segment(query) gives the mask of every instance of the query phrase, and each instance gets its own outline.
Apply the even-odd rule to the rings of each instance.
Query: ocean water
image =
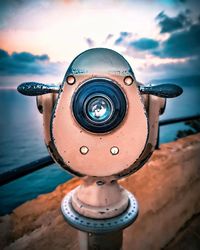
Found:
[[[0,90],[0,167],[0,173],[4,172],[45,156],[48,154],[43,139],[42,116],[38,111],[36,105],[35,97],[28,97],[21,95],[16,90]],[[9,213],[17,206],[28,200],[32,199],[43,193],[47,193],[55,189],[56,186],[72,178],[72,176],[70,175],[55,164],[50,166],[5,185],[0,188],[0,215]],[[160,119],[165,119],[175,117],[180,117],[190,115],[200,114],[200,77],[185,79],[171,79],[170,82],[175,82],[179,84],[183,87],[184,91],[183,95],[177,98],[168,100],[165,114],[160,117]],[[183,123],[179,123],[161,127],[160,134],[160,142],[164,143],[175,140],[177,131],[181,129],[185,129],[188,127]]]
[[[1,116],[0,121],[0,173],[4,172],[40,158],[48,155],[43,139],[42,115],[37,110],[35,97],[27,97],[20,94],[14,90],[0,90],[0,112]],[[16,206],[34,198],[40,194],[49,192],[55,189],[56,186],[72,178],[72,176],[55,164],[23,177],[4,186],[0,187],[0,215],[11,212]]]

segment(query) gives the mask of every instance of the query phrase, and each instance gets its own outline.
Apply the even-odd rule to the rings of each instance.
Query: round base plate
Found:
[[[83,216],[76,212],[72,206],[72,196],[76,190],[77,189],[74,189],[63,198],[61,205],[61,209],[64,217],[69,224],[79,230],[87,232],[98,233],[107,233],[120,230],[126,228],[136,220],[138,213],[138,204],[135,198],[131,193],[127,191],[129,202],[128,208],[121,214],[115,217],[106,219],[96,219],[90,218]]]

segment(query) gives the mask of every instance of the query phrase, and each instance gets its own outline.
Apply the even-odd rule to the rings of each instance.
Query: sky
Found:
[[[70,63],[79,53],[90,48],[99,47],[104,47],[113,49],[122,54],[128,61],[131,65],[135,74],[137,80],[146,83],[154,79],[174,78],[182,76],[199,75],[200,70],[200,6],[199,1],[189,0],[126,0],[122,1],[116,0],[99,1],[81,0],[72,1],[68,0],[11,0],[7,1],[0,1],[0,87],[15,87],[22,82],[27,81],[34,81],[50,83],[58,83],[62,82],[65,72]]]

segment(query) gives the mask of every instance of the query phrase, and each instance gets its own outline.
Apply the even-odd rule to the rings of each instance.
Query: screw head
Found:
[[[88,147],[84,146],[83,145],[80,149],[80,153],[84,155],[88,153],[89,151]]]
[[[74,76],[71,75],[67,77],[66,81],[69,85],[73,85],[75,82],[76,81]]]
[[[106,183],[103,181],[99,180],[95,183],[99,186],[104,185]]]
[[[115,146],[113,146],[110,150],[111,154],[113,155],[117,155],[119,152],[119,148]]]
[[[131,76],[126,76],[124,79],[124,81],[125,85],[129,86],[133,84],[134,80]]]

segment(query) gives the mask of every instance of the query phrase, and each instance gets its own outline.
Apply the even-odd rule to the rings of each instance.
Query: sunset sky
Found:
[[[114,1],[97,1],[81,0],[77,1],[51,0],[36,0],[32,1],[18,0],[0,1],[0,86],[16,86],[21,82],[26,81],[61,82],[68,66],[75,56],[86,49],[94,47],[105,47],[113,49],[125,56],[135,72],[136,78],[140,81],[148,82],[153,79],[177,77],[187,75],[195,75],[199,74],[200,58],[200,14],[198,1],[190,0],[159,0],[140,1],[134,0]]]

